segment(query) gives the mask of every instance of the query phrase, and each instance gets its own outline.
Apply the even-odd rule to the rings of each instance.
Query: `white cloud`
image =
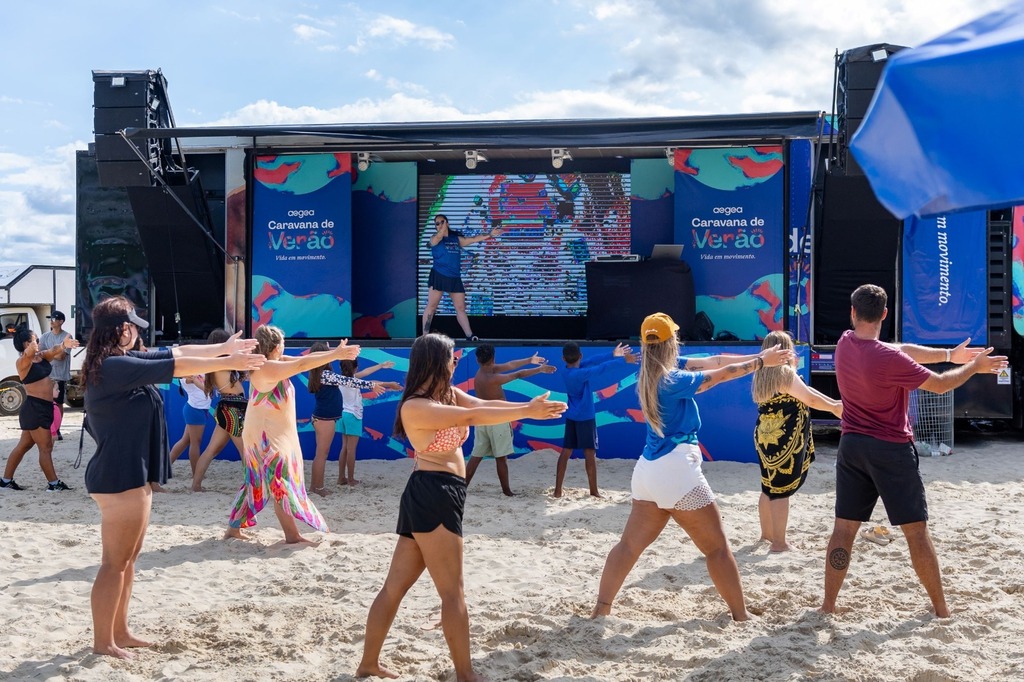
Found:
[[[331,38],[331,34],[324,30],[305,24],[298,24],[293,27],[293,33],[302,41],[310,42],[323,40]]]
[[[355,43],[347,48],[350,52],[363,52],[371,41],[392,43],[400,45],[413,44],[434,51],[453,48],[455,44],[455,37],[434,27],[416,24],[408,20],[386,15],[381,15],[370,22],[365,32],[359,35]]]
[[[40,158],[0,152],[0,263],[33,264],[73,264],[75,247],[75,151],[86,147],[84,142],[77,142],[47,151]]]

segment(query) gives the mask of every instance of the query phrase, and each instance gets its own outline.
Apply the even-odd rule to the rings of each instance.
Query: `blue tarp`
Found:
[[[968,209],[995,208],[1024,203],[1024,166],[1019,153],[1024,144],[1021,121],[1024,114],[1024,1],[1018,0],[1002,10],[993,12],[918,47],[891,56],[862,125],[852,139],[851,150],[867,176],[880,202],[897,217],[926,216]]]

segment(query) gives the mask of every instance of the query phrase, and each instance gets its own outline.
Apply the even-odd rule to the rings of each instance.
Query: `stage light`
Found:
[[[561,169],[563,165],[564,161],[570,161],[574,159],[568,149],[560,148],[555,148],[551,150],[552,162],[552,166],[556,169]]]
[[[126,82],[126,76],[112,76],[111,79],[111,87],[125,87],[127,83]]]
[[[670,147],[666,147],[665,152],[666,158],[669,165],[674,167],[674,159],[676,148]]]
[[[465,153],[466,165],[467,169],[472,170],[476,168],[479,162],[487,162],[488,160],[482,153],[475,150],[467,150]]]
[[[369,152],[358,152],[357,155],[357,167],[359,171],[364,171],[368,170],[371,161]]]

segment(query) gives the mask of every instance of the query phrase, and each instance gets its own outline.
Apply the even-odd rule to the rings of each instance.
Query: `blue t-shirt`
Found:
[[[437,244],[431,247],[431,252],[433,260],[433,268],[437,273],[446,277],[455,278],[461,278],[461,255],[462,249],[459,242],[460,232],[453,230],[449,230],[448,236],[444,238]]]
[[[661,410],[663,436],[658,436],[648,424],[647,437],[642,456],[649,460],[655,460],[666,454],[682,443],[697,443],[697,433],[701,425],[700,415],[694,397],[702,384],[704,376],[703,372],[691,372],[677,368],[663,378],[658,388],[658,402]],[[680,365],[685,366],[686,358],[679,358]]]
[[[579,367],[567,367],[563,375],[566,388],[568,407],[563,417],[576,421],[583,421],[595,418],[595,409],[591,381],[615,381],[615,376],[608,370],[615,367],[621,359],[615,357],[613,353],[609,353],[589,359],[581,360]]]

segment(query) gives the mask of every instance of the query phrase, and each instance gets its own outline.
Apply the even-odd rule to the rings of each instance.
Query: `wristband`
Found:
[[[757,360],[759,361],[759,365],[757,369],[759,370],[764,368],[764,361],[762,356],[758,355]]]
[[[951,349],[947,348],[946,351],[946,360],[944,360],[948,363],[951,362]]]

